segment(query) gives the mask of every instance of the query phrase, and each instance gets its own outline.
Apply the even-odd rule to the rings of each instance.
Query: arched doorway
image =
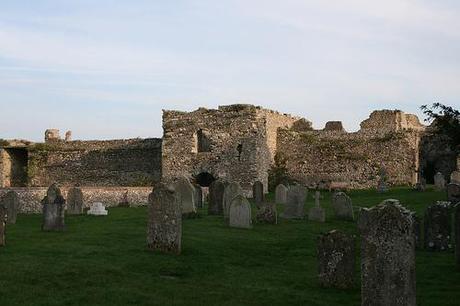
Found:
[[[216,180],[216,179],[213,175],[208,172],[202,172],[195,176],[196,183],[202,187],[209,187],[212,182]]]

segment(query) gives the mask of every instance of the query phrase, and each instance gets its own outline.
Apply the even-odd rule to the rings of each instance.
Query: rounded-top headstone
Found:
[[[229,223],[230,227],[243,228],[248,229],[252,227],[251,208],[250,204],[246,198],[242,195],[237,195],[232,201],[230,206],[229,215]]]
[[[224,218],[228,219],[229,215],[229,212],[231,203],[233,199],[234,198],[239,195],[243,195],[243,192],[238,182],[231,182],[225,187],[223,197],[223,210]]]
[[[332,200],[332,207],[336,218],[344,220],[354,220],[354,216],[352,202],[351,198],[343,192],[338,192],[333,195]]]
[[[182,208],[182,213],[186,215],[191,214],[196,214],[197,210],[196,211],[195,198],[195,189],[188,179],[185,177],[179,177],[174,184],[174,188],[179,195],[180,195],[180,199]]]
[[[83,194],[80,188],[75,187],[70,189],[69,190],[67,194],[67,213],[70,214],[82,214],[83,210]]]
[[[285,185],[281,184],[278,184],[275,190],[275,195],[276,203],[283,204],[285,204],[287,200],[287,195],[288,189]]]

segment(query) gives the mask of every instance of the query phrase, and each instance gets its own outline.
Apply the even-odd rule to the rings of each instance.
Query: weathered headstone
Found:
[[[234,198],[239,195],[243,195],[243,192],[240,186],[237,182],[232,182],[226,186],[224,190],[223,199],[223,210],[224,218],[228,220],[229,214],[230,206],[233,199]]]
[[[274,203],[262,203],[257,211],[256,217],[256,221],[259,223],[273,224],[277,224],[277,213],[276,204]]]
[[[184,217],[188,217],[195,216],[197,212],[195,204],[195,189],[188,179],[185,177],[179,177],[174,184],[174,188],[180,197],[181,205],[182,209],[182,213]]]
[[[350,197],[343,192],[338,192],[333,195],[332,200],[332,206],[335,216],[337,219],[354,221],[354,214],[353,210],[352,201]]]
[[[434,177],[434,181],[435,189],[438,191],[444,190],[446,186],[445,187],[446,183],[444,176],[441,172],[437,172]]]
[[[7,212],[7,223],[11,224],[15,224],[16,223],[17,215],[19,207],[19,201],[18,194],[14,191],[9,191],[1,198],[0,202],[0,206],[4,206],[6,208]]]
[[[317,190],[316,189],[314,198],[315,200],[315,206],[309,209],[308,216],[308,220],[313,221],[321,222],[325,222],[326,217],[325,216],[325,211],[320,205],[320,200],[321,196],[319,190]]]
[[[120,207],[129,207],[130,205],[128,197],[129,192],[127,189],[123,194],[123,196],[122,196],[120,201],[118,205]],[[69,202],[69,199],[68,200]]]
[[[455,205],[454,218],[454,228],[455,228],[454,232],[455,240],[455,250],[456,262],[457,266],[460,266],[460,204]]]
[[[6,224],[7,212],[7,208],[4,206],[0,204],[0,246],[5,246],[6,242],[5,234],[6,230]]]
[[[292,219],[301,219],[305,217],[304,208],[305,201],[308,193],[308,191],[305,187],[298,185],[294,185],[289,188],[287,195],[287,199],[283,214],[281,214],[281,218]]]
[[[108,212],[103,204],[104,203],[96,202],[92,204],[91,204],[90,208],[87,212],[88,215],[103,216],[108,215]]]
[[[230,227],[243,228],[248,229],[252,227],[251,208],[250,204],[246,198],[242,195],[238,195],[234,197],[230,205],[229,214],[229,223]]]
[[[47,231],[63,231],[65,228],[64,218],[65,216],[65,204],[66,202],[62,195],[61,191],[57,185],[53,183],[47,191],[47,194],[42,201],[43,209],[43,219],[42,230]]]
[[[447,195],[448,201],[449,201],[454,204],[460,202],[460,184],[459,184],[452,183],[448,184],[446,188],[447,190]]]
[[[74,215],[78,215],[83,213],[83,194],[80,188],[70,188],[67,194],[67,213],[70,214]]]
[[[226,187],[224,182],[220,180],[215,180],[217,181],[212,182],[209,188],[209,195],[208,214],[211,215],[222,215],[223,213],[223,199],[225,188]]]
[[[413,213],[401,206],[398,200],[386,200],[378,205],[369,209],[365,208],[360,211],[358,226],[361,236],[361,305],[377,306],[398,305],[416,306],[415,250],[415,243],[413,217]]]
[[[453,171],[451,174],[450,179],[450,183],[460,184],[460,171]]]
[[[160,183],[154,187],[153,191],[149,196],[149,208],[148,221],[147,240],[148,248],[153,251],[158,251],[167,253],[180,254],[181,250],[182,224],[182,210],[180,200],[180,196],[176,193],[174,189]]]
[[[386,184],[387,178],[387,172],[385,168],[383,167],[381,167],[379,173],[379,179],[377,188],[377,192],[382,193],[386,192],[388,191],[387,182]]]
[[[281,204],[285,204],[287,200],[287,195],[288,189],[285,185],[281,184],[280,184],[276,187],[275,191],[275,195],[276,203]]]
[[[420,182],[417,182],[414,189],[417,191],[422,192],[424,192],[426,189],[426,179],[422,177],[421,177],[419,181]]]
[[[425,212],[424,221],[424,237],[425,247],[427,250],[440,251],[445,251],[451,249],[451,236],[452,232],[451,221],[451,211],[450,202],[438,201],[436,203],[428,207]]]
[[[195,204],[196,208],[203,208],[203,191],[201,186],[199,185],[194,185],[195,191],[194,195],[195,197]]]
[[[333,230],[325,234],[321,235],[318,239],[317,253],[319,266],[319,282],[321,286],[343,289],[353,288],[354,279],[355,259],[355,240],[354,236],[348,235],[337,230]]]
[[[257,206],[259,206],[264,200],[264,190],[263,183],[259,181],[255,181],[253,185],[253,198],[256,205]]]

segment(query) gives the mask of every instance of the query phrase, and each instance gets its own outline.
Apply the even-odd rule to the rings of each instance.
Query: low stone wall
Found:
[[[148,196],[152,191],[152,187],[81,187],[85,208],[89,207],[91,203],[98,202],[102,202],[107,207],[111,207],[118,206],[120,202],[122,202],[127,191],[127,198],[130,206],[140,206],[147,205],[148,201]],[[33,187],[27,188],[19,187],[17,188],[0,188],[0,196],[2,196],[9,191],[12,190],[18,193],[20,205],[19,213],[41,213],[42,209],[41,200],[45,197],[48,187]],[[61,190],[65,199],[67,197],[67,193],[70,188],[68,187],[62,187]]]

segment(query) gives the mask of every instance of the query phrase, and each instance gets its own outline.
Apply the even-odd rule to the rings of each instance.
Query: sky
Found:
[[[398,109],[421,116],[419,105],[440,102],[456,107],[460,105],[460,2],[456,0],[411,1],[403,0],[370,1],[366,0],[168,0],[126,0],[0,0],[0,138],[42,141],[46,128],[59,128],[62,134],[72,129],[74,139],[111,139],[162,136],[162,109],[191,111],[199,107],[214,108],[221,104],[248,103],[303,117],[313,122],[314,128],[322,128],[328,120],[342,120],[347,131],[355,131],[374,109]]]

